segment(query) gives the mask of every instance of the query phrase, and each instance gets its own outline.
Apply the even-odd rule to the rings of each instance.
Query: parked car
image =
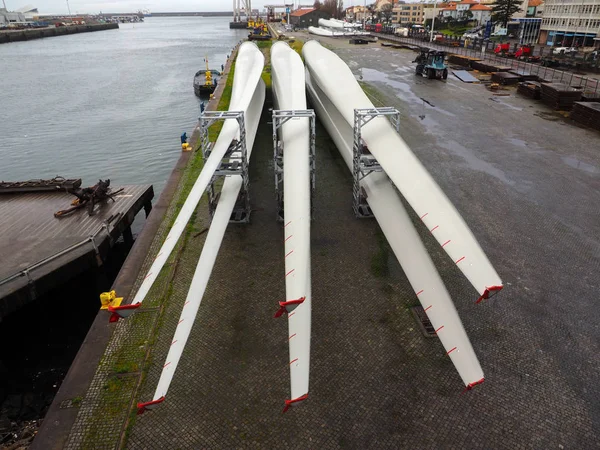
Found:
[[[577,49],[573,47],[557,47],[553,48],[553,54],[558,55],[572,55],[577,53]]]
[[[462,36],[463,39],[481,39],[482,37],[482,35],[478,32],[470,32],[472,33],[466,32],[468,33],[464,33]]]

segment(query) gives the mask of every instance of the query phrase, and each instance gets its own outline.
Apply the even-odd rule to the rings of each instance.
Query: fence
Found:
[[[387,40],[402,43],[406,43],[438,50],[447,50],[452,53],[490,61],[499,66],[508,67],[523,74],[537,75],[542,80],[558,83],[580,88],[587,94],[595,96],[600,96],[600,80],[577,74],[569,71],[560,70],[525,61],[498,56],[493,53],[495,42],[479,40],[466,41],[459,38],[447,38],[442,42],[429,42],[429,34],[422,33],[416,36],[406,37],[395,36],[390,33],[371,33]],[[544,52],[549,53],[545,47],[539,47],[533,51],[537,51],[537,56],[543,57]],[[574,58],[563,57],[558,59],[564,62],[574,62]],[[598,61],[594,67],[598,69]],[[517,44],[513,44],[516,51]]]

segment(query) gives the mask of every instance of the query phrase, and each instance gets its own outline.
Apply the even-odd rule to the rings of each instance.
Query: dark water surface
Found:
[[[199,114],[199,100],[194,96],[192,84],[194,73],[205,66],[204,57],[208,56],[211,68],[220,68],[234,45],[248,33],[244,30],[229,30],[229,18],[191,18],[147,18],[145,23],[120,25],[119,29],[0,45],[0,180],[7,181],[57,176],[82,177],[84,185],[92,185],[100,178],[109,178],[115,183],[149,183],[154,185],[156,194],[160,192],[181,151],[179,137],[182,132],[192,130]]]

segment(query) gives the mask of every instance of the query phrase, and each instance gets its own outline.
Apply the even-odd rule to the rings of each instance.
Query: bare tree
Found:
[[[383,5],[383,6],[380,13],[383,19],[383,21],[387,22],[391,22],[393,12],[393,8],[392,4],[387,4]]]

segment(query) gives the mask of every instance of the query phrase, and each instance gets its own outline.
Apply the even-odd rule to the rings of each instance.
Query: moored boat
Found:
[[[200,70],[195,74],[193,83],[195,95],[199,97],[207,97],[214,92],[218,84],[219,79],[222,73],[213,69],[208,69],[208,58],[205,58],[206,66],[206,70]]]

